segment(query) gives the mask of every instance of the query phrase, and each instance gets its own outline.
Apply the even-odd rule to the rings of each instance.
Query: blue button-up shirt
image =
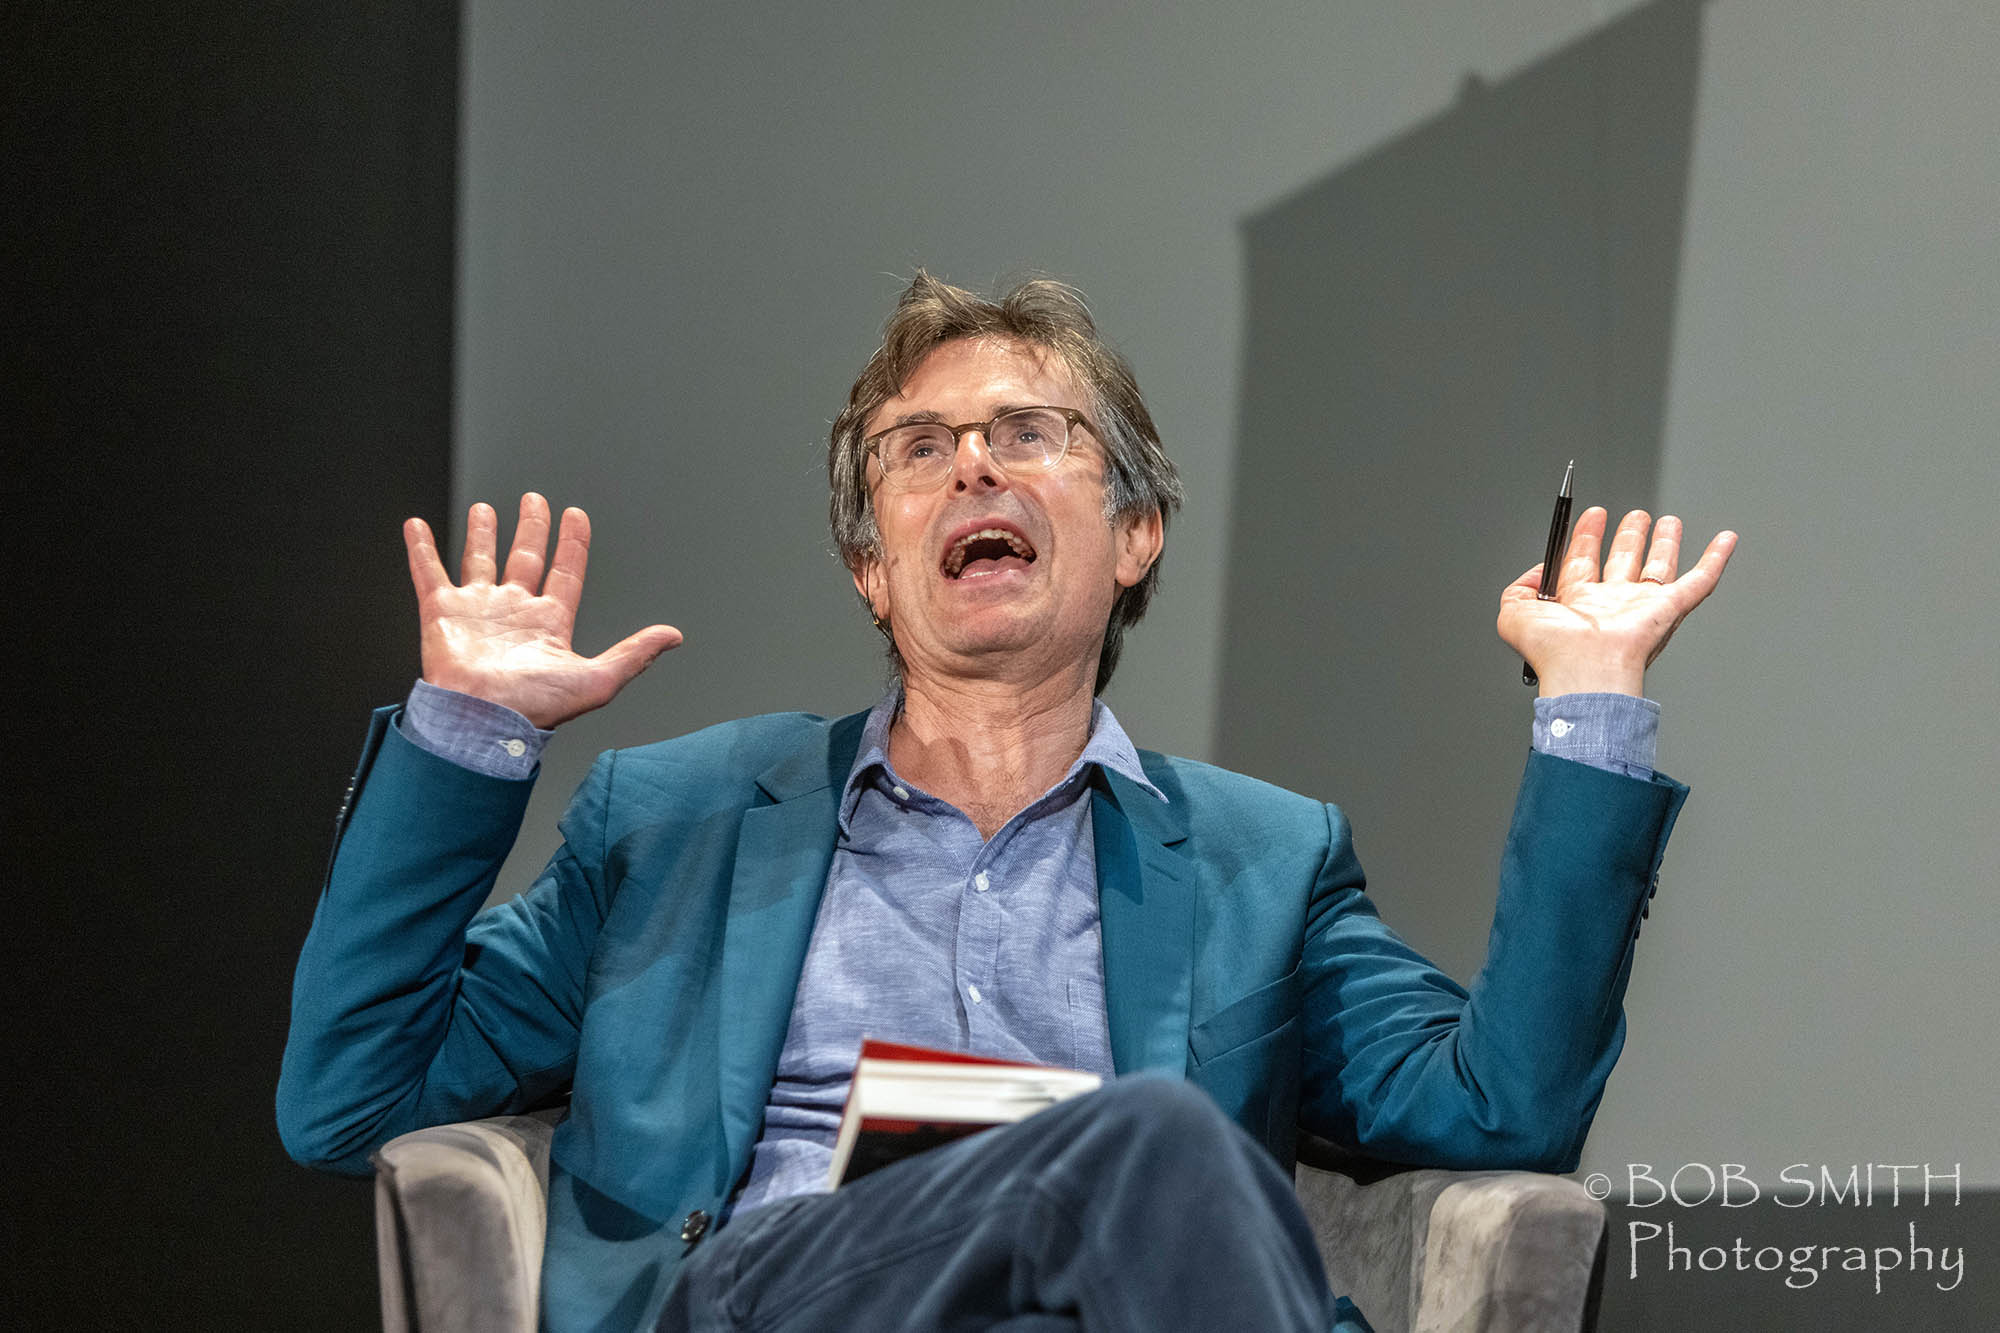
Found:
[[[823,1189],[848,1081],[864,1036],[1111,1074],[1089,783],[1093,765],[1110,768],[1165,800],[1143,772],[1135,748],[1106,705],[1094,702],[1089,739],[1062,779],[986,839],[966,813],[904,781],[890,765],[887,742],[900,700],[891,694],[868,717],[840,805],[838,837],[759,1138],[737,1211],[806,1191]]]

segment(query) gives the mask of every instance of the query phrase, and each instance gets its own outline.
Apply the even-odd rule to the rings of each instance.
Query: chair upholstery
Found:
[[[444,1330],[478,1330],[482,1333],[533,1333],[538,1325],[550,1143],[561,1109],[429,1128],[400,1136],[376,1152],[376,1230],[384,1333],[440,1333]]]
[[[1607,1237],[1606,1209],[1573,1180],[1541,1173],[1407,1168],[1369,1161],[1309,1136],[1301,1139],[1296,1184],[1334,1290],[1350,1296],[1378,1333],[1441,1333],[1446,1330],[1486,1333],[1595,1330]]]
[[[1379,1333],[1516,1332],[1594,1329],[1605,1254],[1606,1213],[1575,1181],[1526,1172],[1465,1172],[1400,1168],[1356,1158],[1318,1139],[1301,1141],[1297,1186],[1335,1290],[1351,1297]],[[384,1333],[533,1333],[537,1323],[550,1139],[563,1112],[555,1110],[425,1129],[401,1136],[376,1153],[376,1223]]]

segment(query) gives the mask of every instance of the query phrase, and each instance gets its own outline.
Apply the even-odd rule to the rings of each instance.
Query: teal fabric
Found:
[[[682,1220],[697,1210],[718,1216],[750,1158],[834,844],[836,805],[865,717],[759,716],[599,759],[561,822],[565,842],[528,893],[479,914],[518,829],[530,784],[474,774],[411,745],[382,710],[373,721],[322,898],[298,967],[277,1111],[286,1147],[302,1162],[359,1175],[382,1142],[415,1127],[531,1108],[574,1092],[553,1148],[543,1318],[554,1329],[633,1328],[656,1313],[685,1253]],[[1340,810],[1222,769],[1141,751],[1144,769],[1168,802],[1099,769],[1092,796],[1111,1046],[1117,1071],[1165,1070],[1195,1082],[1289,1169],[1299,1125],[1381,1159],[1462,1168],[1572,1169],[1623,1038],[1622,994],[1664,844],[1687,789],[1661,776],[1645,781],[1531,753],[1506,847],[1488,959],[1467,996],[1377,919]]]

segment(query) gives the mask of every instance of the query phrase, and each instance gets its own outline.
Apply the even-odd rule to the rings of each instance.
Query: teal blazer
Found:
[[[528,892],[481,913],[523,815],[530,784],[474,775],[407,742],[386,709],[376,714],[343,814],[326,884],[297,971],[277,1112],[287,1150],[310,1165],[361,1175],[380,1144],[410,1129],[572,1100],[553,1143],[543,1315],[550,1328],[629,1328],[653,1317],[686,1252],[684,1218],[723,1213],[758,1134],[835,841],[837,805],[866,716],[761,715],[599,759],[561,821],[564,843]],[[1111,1050],[1117,1072],[1160,1071],[1193,1080],[1289,1170],[1300,1126],[1380,1159],[1454,1167],[1572,1170],[1623,1038],[1622,994],[1662,851],[1687,789],[1531,753],[1507,842],[1488,960],[1467,994],[1377,919],[1339,809],[1210,765],[1140,752],[1165,803],[1116,774],[1095,770],[1091,795]]]

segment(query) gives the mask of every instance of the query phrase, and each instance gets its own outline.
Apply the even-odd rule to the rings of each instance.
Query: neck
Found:
[[[1030,683],[981,679],[940,679],[906,675],[903,707],[890,734],[890,762],[903,777],[967,813],[986,837],[1062,778],[1084,749],[1090,735],[1094,674],[1082,671]]]

